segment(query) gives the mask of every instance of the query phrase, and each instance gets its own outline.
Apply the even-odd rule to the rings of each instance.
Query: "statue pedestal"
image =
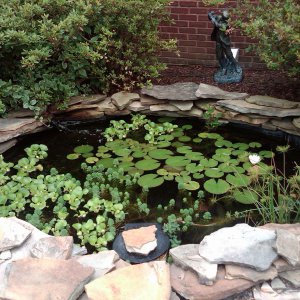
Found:
[[[218,83],[238,83],[242,81],[243,77],[243,70],[239,64],[236,64],[236,66],[232,65],[227,66],[226,69],[220,69],[214,73],[214,81]]]

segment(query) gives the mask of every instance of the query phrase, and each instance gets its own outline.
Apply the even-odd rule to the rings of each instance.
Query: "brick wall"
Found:
[[[186,65],[193,64],[199,64],[209,66],[216,66],[215,47],[215,42],[211,41],[210,35],[213,29],[213,25],[208,19],[207,15],[210,10],[219,11],[214,7],[210,7],[204,6],[201,0],[180,0],[171,2],[169,5],[171,16],[174,21],[174,24],[161,24],[160,29],[161,37],[165,39],[176,38],[178,41],[178,49],[180,53],[179,58],[175,53],[165,52],[162,53],[162,60],[169,64],[182,64]],[[243,36],[236,29],[231,37],[232,46],[240,49],[239,56],[239,61],[243,67],[256,69],[264,66],[254,54],[245,51],[251,42],[250,40]],[[227,8],[232,7],[237,4],[235,1],[227,1]]]

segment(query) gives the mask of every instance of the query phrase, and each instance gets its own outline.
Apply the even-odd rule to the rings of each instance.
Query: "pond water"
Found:
[[[117,158],[121,161],[117,168],[123,168],[128,173],[139,172],[141,177],[154,173],[153,178],[138,181],[140,188],[136,190],[140,197],[142,188],[148,190],[147,202],[150,212],[147,217],[136,214],[130,215],[130,208],[128,212],[130,221],[155,221],[159,217],[164,215],[164,210],[170,209],[178,212],[193,205],[194,200],[205,197],[197,205],[195,211],[202,234],[207,234],[211,229],[206,227],[211,223],[215,224],[213,229],[222,226],[226,223],[226,214],[247,209],[251,206],[230,200],[224,196],[223,189],[228,189],[235,184],[242,186],[240,180],[248,182],[247,170],[252,166],[248,158],[249,153],[258,153],[263,159],[263,165],[270,165],[272,158],[272,152],[276,153],[276,146],[289,144],[291,146],[286,158],[286,168],[288,173],[292,173],[296,162],[300,165],[299,148],[299,141],[290,139],[287,135],[258,131],[246,126],[224,125],[209,133],[198,119],[165,119],[179,126],[170,134],[164,134],[158,146],[153,147],[143,140],[144,130],[139,130],[134,134],[129,134],[124,142],[118,144],[118,149],[114,146],[114,142],[107,143],[103,135],[104,131],[109,125],[109,120],[102,120],[95,122],[65,122],[55,123],[50,130],[24,137],[16,146],[3,155],[7,161],[17,162],[24,154],[24,149],[32,144],[45,144],[49,148],[48,157],[41,161],[46,175],[53,166],[61,173],[70,173],[76,178],[84,182],[86,176],[80,165],[90,157],[96,158],[88,160],[88,165],[92,166],[102,161],[106,163],[113,158]],[[80,156],[76,159],[67,159],[68,155],[73,153],[79,145],[89,145],[93,147],[93,151],[77,151]],[[184,242],[198,242],[200,238],[199,230],[194,228],[188,236],[183,237]],[[282,154],[275,154],[276,167],[282,168]],[[156,118],[150,118],[155,122],[161,122]],[[199,191],[206,195],[199,197]],[[172,224],[175,220],[170,219],[168,223]],[[174,199],[174,204],[169,204],[171,199]],[[151,183],[158,181],[152,188]],[[124,121],[130,121],[128,116]],[[110,162],[106,167],[112,166]],[[162,209],[158,208],[160,204]]]

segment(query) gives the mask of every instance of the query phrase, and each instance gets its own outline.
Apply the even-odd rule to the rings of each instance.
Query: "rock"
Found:
[[[210,85],[202,83],[201,82],[196,92],[196,97],[199,98],[203,98],[207,99],[207,98],[211,99],[234,100],[241,100],[247,98],[249,95],[246,93],[227,92],[215,86]]]
[[[193,107],[190,111],[180,112],[180,114],[182,114],[186,116],[201,118],[203,115],[203,111],[195,107]]]
[[[73,244],[73,247],[71,256],[78,256],[85,255],[87,254],[87,250],[85,246],[81,246],[76,244]]]
[[[170,300],[180,300],[180,299],[176,293],[175,292],[171,292]]]
[[[122,110],[109,111],[105,112],[105,115],[110,116],[125,116],[130,114],[131,112],[130,110],[126,109]]]
[[[9,121],[8,123],[7,119],[0,119],[0,127],[3,131],[3,132],[0,133],[0,143],[2,143],[17,137],[24,134],[33,133],[39,130],[45,129],[44,124],[34,119],[25,119],[29,122],[25,121],[23,122],[24,119],[8,119],[12,121],[11,122]],[[16,128],[18,129],[5,131],[4,130],[4,125],[7,129],[10,128]],[[17,126],[21,126],[19,125],[23,124],[22,126],[17,128]],[[18,120],[19,120],[23,121],[19,123]],[[9,126],[12,125],[12,127]]]
[[[261,287],[261,291],[265,293],[274,293],[274,291],[268,283],[264,282]]]
[[[277,130],[277,127],[272,124],[272,123],[268,121],[269,122],[263,123],[261,127],[264,129],[275,131]]]
[[[34,123],[36,120],[33,118],[12,118],[8,119],[2,118],[0,120],[0,132],[13,131],[17,130],[27,125]]]
[[[10,250],[7,250],[0,253],[0,260],[7,260],[11,258],[12,256],[12,254]]]
[[[31,232],[32,231],[25,228],[19,224],[12,218],[0,218],[0,252],[6,251],[19,246],[30,236]]]
[[[72,112],[85,110],[87,111],[92,110],[96,110],[98,106],[96,105],[98,104],[92,104],[78,103],[80,104],[73,105],[64,110],[52,110],[51,113],[56,114],[68,114]]]
[[[40,258],[48,258],[65,259],[69,259],[71,256],[72,251],[73,247],[73,237],[71,236],[60,236],[56,237],[46,237],[41,239],[33,246],[31,250],[31,254],[33,257]]]
[[[118,109],[112,102],[111,98],[107,97],[109,98],[107,98],[98,104],[98,109],[96,110],[103,112],[110,112],[117,111]]]
[[[78,257],[72,258],[74,259],[81,264],[85,266],[92,267],[95,271],[91,279],[95,279],[104,275],[112,270],[116,267],[115,264],[119,259],[119,257],[117,253],[113,250],[107,251],[102,251],[96,254],[86,255]]]
[[[15,111],[11,111],[5,115],[7,119],[22,118],[33,118],[35,115],[34,111],[27,109],[20,109]]]
[[[273,262],[274,267],[276,268],[278,273],[281,272],[289,271],[297,269],[291,265],[283,259],[281,258],[278,259]]]
[[[272,289],[277,290],[283,290],[287,288],[285,284],[277,277],[275,278],[271,281],[271,285]]]
[[[244,115],[242,114],[231,112],[228,114],[227,112],[223,114],[222,117],[223,118],[230,120],[233,122],[241,122],[250,124],[255,125],[260,125],[265,123],[268,122],[269,118],[263,118],[260,116],[255,115],[251,114]]]
[[[193,105],[193,101],[171,101],[171,104],[178,108],[181,111],[188,111],[192,109]]]
[[[140,101],[143,105],[152,106],[150,105],[163,104],[167,104],[168,102],[167,100],[163,100],[154,98],[146,95],[141,95],[140,97]]]
[[[118,269],[130,266],[131,264],[121,259],[117,260],[115,264],[115,268]]]
[[[140,96],[136,93],[130,93],[121,91],[112,95],[111,97],[113,104],[115,104],[119,110],[123,110],[125,108],[131,103],[136,100],[140,100]]]
[[[268,96],[258,95],[254,95],[249,97],[245,100],[249,103],[256,104],[258,105],[276,108],[282,108],[284,109],[297,108],[299,103],[290,101],[284,99],[280,99]]]
[[[71,97],[69,101],[68,100],[68,105],[71,106],[75,105],[82,104],[86,105],[99,103],[105,99],[108,96],[100,94],[94,94],[96,95],[80,96]]]
[[[132,229],[123,231],[122,234],[126,249],[129,253],[135,253],[146,256],[157,247],[157,241],[155,233],[156,233],[157,229],[155,225],[145,227],[141,227],[137,229]]]
[[[272,248],[275,243],[276,235],[274,231],[251,227],[246,224],[239,224],[228,228],[223,228],[205,237],[201,242],[199,246],[199,254],[210,262],[212,263],[225,264],[234,264],[254,268],[259,271],[264,271],[270,268],[273,261],[277,258],[277,254]]]
[[[27,258],[12,262],[6,272],[6,277],[4,281],[4,288],[0,294],[1,299],[43,300],[54,299],[62,299],[75,300],[81,295],[84,289],[84,286],[89,280],[93,274],[94,270],[92,268],[83,266],[79,263],[73,260],[41,259]]]
[[[212,264],[207,261],[198,254],[198,250],[199,246],[198,244],[187,244],[189,245],[184,245],[174,248],[170,249],[170,254],[173,260],[176,265],[181,266],[186,269],[186,268],[190,269],[194,271],[198,274],[200,284],[212,285],[216,279],[218,264]]]
[[[4,153],[5,152],[9,149],[13,147],[17,142],[17,140],[15,139],[11,139],[13,140],[10,140],[6,142],[0,144],[0,154]]]
[[[73,111],[69,113],[65,113],[55,117],[56,119],[71,120],[81,120],[92,119],[96,119],[100,118],[104,116],[104,112],[100,111],[99,111],[96,109],[88,109],[86,110],[82,109],[84,110],[79,110]]]
[[[195,93],[198,87],[199,86],[195,83],[191,82],[185,82],[181,83],[177,83],[169,85],[154,85],[150,88],[143,88],[141,91],[142,94],[154,97],[155,98],[164,100],[187,101],[197,100]]]
[[[289,290],[282,292],[278,293],[273,290],[274,291],[269,293],[256,289],[258,288],[254,288],[253,291],[254,299],[257,300],[296,300],[300,299],[300,291],[296,290]]]
[[[136,300],[134,299],[153,300],[169,300],[171,292],[170,279],[170,273],[169,266],[166,262],[158,261],[134,265],[117,270],[103,276],[91,282],[85,286],[85,290],[90,300],[122,300],[129,299]]]
[[[145,105],[143,104],[139,101],[134,101],[126,108],[129,110],[135,112],[146,110],[147,110],[151,107],[149,105]]]
[[[289,271],[279,273],[280,278],[282,278],[286,280],[290,283],[297,288],[300,288],[300,269],[297,270]]]
[[[300,223],[298,226],[299,232],[297,233],[290,232],[289,230],[279,229],[276,230],[277,235],[276,246],[277,253],[288,261],[291,265],[296,266],[300,266]]]
[[[214,107],[217,101],[216,99],[199,99],[201,100],[197,99],[199,100],[194,101],[194,105],[198,108],[202,110],[206,110],[210,107]]]
[[[271,124],[282,130],[289,130],[294,131],[298,129],[293,125],[293,124],[291,120],[281,119],[271,119]]]
[[[179,294],[186,299],[201,300],[221,300],[246,290],[253,286],[255,283],[247,280],[241,279],[237,279],[231,280],[225,279],[225,271],[223,266],[219,266],[218,270],[217,279],[214,285],[210,286],[199,284],[198,276],[193,272],[189,270],[184,270],[172,263],[171,267],[171,284],[173,289]]]
[[[150,111],[154,112],[161,111],[165,111],[176,112],[180,110],[175,106],[170,104],[158,104],[156,105],[151,105],[150,107]]]
[[[251,113],[265,116],[278,117],[280,118],[285,117],[296,116],[300,116],[300,108],[290,109],[285,109],[270,107],[262,106],[255,104],[249,103],[244,100],[221,100],[217,102],[217,105],[231,109],[238,112],[246,114]]]
[[[298,118],[294,118],[292,122],[295,127],[299,129],[300,129],[300,117]]]
[[[155,111],[157,112],[151,111],[146,110],[142,112],[145,114],[150,115],[152,115],[166,117],[176,117],[181,118],[186,117],[182,114],[180,114],[180,112],[161,111]]]
[[[278,275],[277,271],[275,267],[270,267],[268,270],[260,272],[255,270],[251,268],[248,268],[235,265],[227,265],[225,266],[226,270],[226,278],[229,279],[233,279],[240,278],[249,280],[255,282],[255,283],[268,280],[273,279]]]

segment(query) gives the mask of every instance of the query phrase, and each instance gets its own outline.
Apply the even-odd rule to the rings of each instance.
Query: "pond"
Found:
[[[90,251],[109,247],[119,229],[127,222],[140,222],[157,221],[164,224],[164,229],[171,239],[173,246],[181,242],[199,242],[202,236],[217,228],[242,220],[258,207],[253,204],[258,202],[262,194],[257,192],[257,177],[266,175],[270,170],[269,166],[275,164],[278,170],[285,170],[287,176],[294,174],[295,162],[300,164],[297,141],[285,141],[282,136],[270,136],[263,132],[256,132],[249,128],[225,124],[212,132],[207,131],[203,123],[195,119],[153,118],[137,115],[131,121],[129,117],[122,119],[115,119],[110,126],[110,120],[101,120],[97,122],[67,122],[55,123],[51,130],[25,137],[12,149],[5,154],[5,160],[17,163],[24,155],[24,149],[33,144],[45,144],[48,149],[48,156],[36,162],[31,174],[20,174],[30,177],[22,187],[29,191],[25,196],[24,209],[13,206],[10,198],[10,209],[40,228],[55,234],[72,234],[76,240],[87,246]],[[39,182],[41,196],[32,197],[34,189],[32,177]],[[291,147],[286,155],[275,150],[278,145],[286,145],[288,142]],[[43,153],[43,149],[36,148],[29,153]],[[248,156],[252,154],[257,161],[251,163]],[[256,218],[255,212],[250,218]],[[56,168],[57,172],[50,169]]]

